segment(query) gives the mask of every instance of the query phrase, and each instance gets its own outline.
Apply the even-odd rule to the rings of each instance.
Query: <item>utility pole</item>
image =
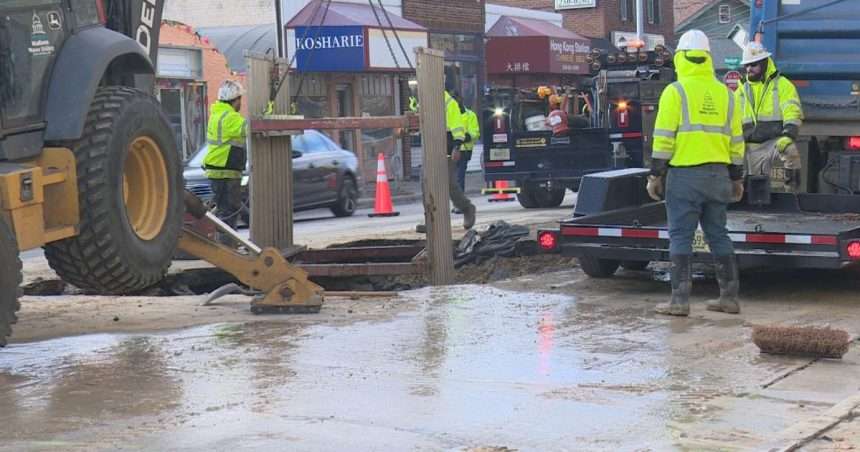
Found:
[[[283,26],[282,7],[281,0],[274,0],[275,4],[276,24],[277,48],[278,58],[285,58],[284,40],[283,33]]]
[[[636,33],[637,47],[645,49],[644,30],[644,6],[643,4],[644,0],[636,0]]]

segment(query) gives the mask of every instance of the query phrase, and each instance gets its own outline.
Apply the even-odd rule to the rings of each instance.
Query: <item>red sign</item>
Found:
[[[493,37],[488,39],[486,45],[486,62],[488,74],[527,74],[531,73],[546,74],[588,74],[589,68],[586,58],[590,50],[590,43],[585,41],[537,36],[523,36],[519,37]]]
[[[734,91],[738,88],[739,84],[740,84],[741,76],[740,72],[736,71],[730,71],[725,74],[724,78],[724,82],[728,87]]]

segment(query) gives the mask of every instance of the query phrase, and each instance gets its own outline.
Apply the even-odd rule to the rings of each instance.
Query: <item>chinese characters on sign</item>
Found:
[[[507,72],[530,72],[531,70],[529,62],[517,62],[513,63],[509,62],[507,64]]]
[[[591,8],[596,6],[596,0],[555,0],[555,10],[579,9],[580,8]]]

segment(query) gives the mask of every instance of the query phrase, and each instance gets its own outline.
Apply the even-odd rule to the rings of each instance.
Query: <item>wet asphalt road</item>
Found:
[[[651,315],[649,302],[630,303],[614,300],[611,292],[585,302],[565,288],[583,277],[571,272],[553,276],[558,293],[519,292],[529,281],[510,282],[509,287],[467,286],[410,291],[381,315],[356,311],[353,318],[334,324],[267,322],[213,325],[166,333],[123,335],[88,335],[10,346],[0,354],[0,450],[457,450],[481,446],[503,446],[523,450],[721,450],[720,445],[747,448],[857,391],[860,362],[857,353],[809,378],[826,387],[823,392],[786,379],[763,389],[763,383],[772,382],[809,361],[761,356],[741,334],[745,318],[699,315],[677,321]],[[762,306],[750,316],[764,315],[775,306]],[[622,284],[646,285],[654,282],[636,281]]]

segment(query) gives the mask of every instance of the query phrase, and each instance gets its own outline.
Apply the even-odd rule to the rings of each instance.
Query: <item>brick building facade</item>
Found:
[[[163,19],[190,24],[198,28],[203,27],[253,25],[264,23],[275,23],[275,6],[273,0],[170,0],[165,2],[163,15]]]
[[[457,89],[468,107],[479,112],[481,93],[485,77],[484,50],[484,37],[486,14],[486,0],[401,0],[403,17],[427,28],[429,32],[429,47],[445,51],[446,73],[456,79]]]
[[[620,32],[629,34],[636,31],[636,25],[635,0],[596,0],[594,7],[563,10],[556,11],[563,15],[563,26],[574,32],[587,37],[613,40]],[[674,0],[642,0],[645,7],[644,33],[662,36],[666,43],[673,42],[674,24]],[[495,4],[547,11],[554,11],[555,0],[490,0]]]

